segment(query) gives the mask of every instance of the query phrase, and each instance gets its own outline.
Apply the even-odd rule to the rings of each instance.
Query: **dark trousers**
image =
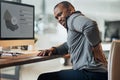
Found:
[[[38,80],[108,80],[108,73],[106,72],[93,72],[85,70],[79,70],[67,69],[69,70],[64,70],[60,71],[47,73],[41,74],[38,78]]]

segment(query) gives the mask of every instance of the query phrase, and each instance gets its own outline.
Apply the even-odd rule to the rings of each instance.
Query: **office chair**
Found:
[[[117,41],[113,41],[112,44],[109,56],[108,61],[108,80],[120,80],[120,40],[115,40]]]

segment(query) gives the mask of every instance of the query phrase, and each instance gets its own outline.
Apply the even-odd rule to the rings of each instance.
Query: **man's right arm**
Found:
[[[55,48],[55,53],[53,54],[57,55],[55,54],[60,55],[67,54],[68,52],[68,46],[66,41],[65,43],[64,43],[61,45],[57,47],[52,47]]]
[[[39,53],[38,52],[38,56],[45,56],[58,55],[63,55],[68,53],[68,46],[66,42],[61,45],[56,47],[53,47],[49,49],[43,50]]]

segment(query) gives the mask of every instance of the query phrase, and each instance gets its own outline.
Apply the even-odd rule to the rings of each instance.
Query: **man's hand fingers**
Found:
[[[46,51],[41,51],[40,54],[39,52],[37,56],[43,56],[45,52]]]
[[[52,52],[51,50],[48,55],[49,56],[51,56]]]
[[[51,49],[45,49],[47,50],[43,50],[39,53],[38,54],[37,56],[51,56],[53,52],[52,51]]]

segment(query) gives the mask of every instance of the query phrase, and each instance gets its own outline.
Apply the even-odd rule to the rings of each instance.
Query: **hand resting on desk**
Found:
[[[55,48],[51,48],[49,49],[41,50],[38,54],[37,56],[49,56],[53,55],[53,54],[55,50]]]

